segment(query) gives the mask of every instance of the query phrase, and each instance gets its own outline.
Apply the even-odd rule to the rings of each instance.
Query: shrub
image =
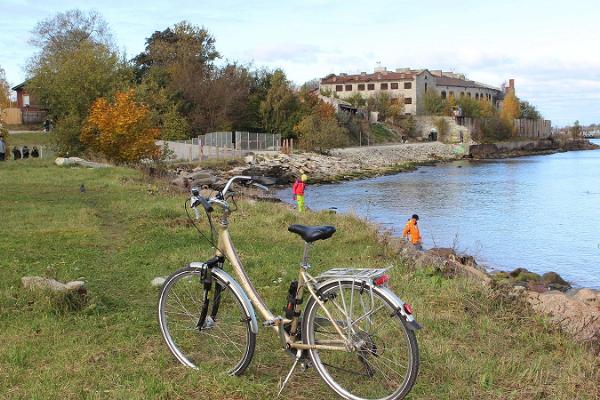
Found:
[[[425,115],[443,115],[444,111],[445,100],[438,94],[436,90],[432,89],[426,92],[423,97],[424,111]]]
[[[476,142],[485,143],[505,140],[510,138],[512,135],[512,125],[504,119],[496,116],[496,117],[485,119],[481,119],[479,125],[472,133],[472,137]]]
[[[435,119],[434,124],[437,130],[439,137],[438,139],[443,142],[447,142],[449,139],[449,133],[450,127],[448,121],[443,117],[442,117]]]
[[[348,142],[348,131],[344,128],[339,126],[337,119],[333,116],[316,112],[306,116],[296,125],[294,129],[300,141],[300,147],[307,150],[325,153],[332,148],[345,146]]]
[[[81,154],[85,150],[85,146],[80,139],[82,126],[82,122],[78,114],[74,113],[70,113],[60,119],[56,122],[54,130],[55,138],[55,147],[57,155],[66,156]]]
[[[81,141],[110,160],[119,164],[132,163],[138,162],[145,158],[158,159],[160,155],[160,150],[154,141],[159,138],[160,133],[159,129],[152,127],[149,108],[134,101],[135,92],[131,91],[117,93],[113,104],[104,98],[97,99],[93,104],[81,135]]]

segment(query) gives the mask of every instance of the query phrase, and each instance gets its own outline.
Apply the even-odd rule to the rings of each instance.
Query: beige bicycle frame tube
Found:
[[[264,302],[251,282],[249,277],[245,271],[233,244],[228,229],[228,221],[224,217],[219,223],[220,226],[218,240],[218,248],[216,252],[218,256],[226,256],[231,263],[235,274],[238,279],[240,284],[248,296],[250,300],[261,316],[266,321],[275,321],[276,318]],[[317,349],[330,350],[349,351],[343,342],[348,340],[339,326],[310,287],[305,271],[301,269],[300,274],[300,278],[306,286],[310,293],[316,300],[321,308],[323,308],[326,314],[343,340],[339,341],[344,345],[337,346],[327,345],[310,345],[290,340],[290,335],[279,327],[285,322],[290,322],[285,320],[279,322],[271,325],[280,336],[283,332],[284,341],[292,348],[299,349]]]

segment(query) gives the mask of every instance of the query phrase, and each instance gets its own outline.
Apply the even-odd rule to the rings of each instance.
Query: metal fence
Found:
[[[281,135],[277,134],[246,132],[212,132],[189,140],[181,141],[157,141],[158,145],[162,146],[166,144],[174,154],[175,159],[190,161],[212,159],[225,159],[240,158],[250,152],[261,151],[281,151]]]

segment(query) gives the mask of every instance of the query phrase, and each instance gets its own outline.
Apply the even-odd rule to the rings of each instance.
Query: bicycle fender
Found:
[[[366,289],[370,289],[377,293],[378,293],[387,298],[391,301],[393,307],[396,311],[405,321],[409,329],[415,331],[422,328],[422,327],[411,314],[407,314],[404,307],[405,302],[404,302],[391,290],[385,286],[376,286],[369,282],[361,279],[349,278],[332,278],[318,283],[317,291],[326,286],[339,281],[346,281],[355,282],[358,288],[362,286]]]
[[[250,318],[250,328],[253,333],[258,334],[258,325],[256,316],[254,308],[246,294],[241,287],[234,278],[229,275],[228,273],[217,267],[212,267],[212,273],[216,275],[220,279],[227,284],[232,291],[242,299],[242,305],[247,317]]]

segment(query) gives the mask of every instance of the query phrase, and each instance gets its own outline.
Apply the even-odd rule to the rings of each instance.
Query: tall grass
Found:
[[[0,328],[0,397],[15,399],[90,399],[195,398],[262,399],[275,397],[280,377],[286,373],[292,361],[277,348],[277,339],[270,330],[260,330],[255,358],[243,377],[232,378],[213,370],[192,371],[177,364],[162,342],[156,319],[157,290],[149,285],[155,276],[164,276],[191,261],[209,258],[210,249],[187,224],[182,207],[185,196],[160,183],[149,182],[137,171],[119,168],[109,169],[59,168],[44,160],[0,163]],[[425,327],[418,335],[422,359],[420,375],[410,399],[598,399],[599,360],[516,301],[461,278],[445,280],[432,269],[417,269],[399,260],[389,244],[377,236],[374,228],[352,217],[327,213],[309,213],[300,215],[280,204],[242,201],[231,222],[232,237],[251,278],[275,314],[282,311],[286,297],[286,282],[294,278],[302,253],[302,242],[285,228],[292,223],[335,224],[339,231],[330,239],[315,246],[312,254],[313,274],[335,266],[393,266],[391,285],[400,296],[415,307],[417,320]],[[83,308],[62,309],[42,295],[25,291],[19,284],[23,275],[45,275],[62,281],[82,279],[88,283],[89,295]],[[291,399],[322,399],[335,397],[311,368],[305,372],[297,372],[284,394]],[[85,184],[85,194],[78,189]]]

